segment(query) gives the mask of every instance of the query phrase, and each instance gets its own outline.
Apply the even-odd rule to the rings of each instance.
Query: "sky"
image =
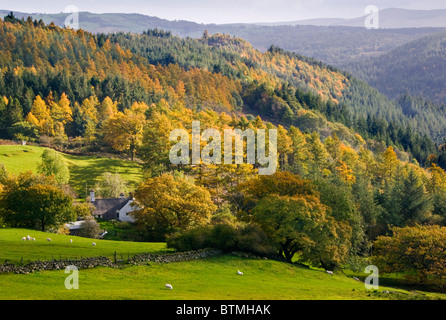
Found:
[[[186,20],[201,23],[235,23],[272,22],[290,21],[320,18],[353,18],[365,15],[365,8],[370,5],[376,5],[380,10],[388,8],[399,8],[423,10],[446,9],[446,0],[438,0],[415,1],[409,0],[222,0],[106,0],[43,0],[39,1],[33,0],[0,0],[0,9],[32,13],[55,13],[64,12],[67,6],[74,5],[81,11],[87,11],[97,13],[109,13],[113,12],[126,13],[138,13],[170,20]]]

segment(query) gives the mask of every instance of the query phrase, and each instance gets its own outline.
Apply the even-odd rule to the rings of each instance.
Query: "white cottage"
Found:
[[[134,219],[129,213],[137,209],[131,205],[134,201],[133,196],[127,197],[123,194],[118,198],[110,199],[96,199],[93,189],[90,193],[90,202],[94,205],[95,209],[93,213],[94,217],[97,218],[107,220],[114,220],[130,222],[134,222]]]

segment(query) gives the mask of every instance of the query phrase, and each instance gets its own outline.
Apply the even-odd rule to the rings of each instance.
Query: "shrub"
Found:
[[[203,249],[208,248],[218,249],[225,252],[238,251],[243,251],[259,255],[270,256],[277,252],[277,248],[274,248],[265,234],[255,225],[248,224],[238,227],[230,224],[221,223],[219,224],[200,227],[181,233],[170,236],[167,240],[167,247],[175,249],[179,251],[186,251]]]
[[[393,236],[381,236],[375,241],[372,256],[372,262],[379,268],[380,272],[385,273],[401,272],[410,274],[411,280],[420,284],[438,285],[444,290],[446,286],[446,227],[434,226],[421,226],[417,225],[413,227],[395,228],[391,229]]]
[[[79,230],[79,236],[82,237],[97,239],[99,237],[100,229],[99,225],[96,221],[92,216],[90,216],[86,218],[85,219],[81,226]]]

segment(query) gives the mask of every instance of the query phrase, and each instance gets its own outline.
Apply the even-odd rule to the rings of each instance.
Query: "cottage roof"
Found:
[[[119,211],[131,200],[128,198],[116,198],[114,199],[95,199],[95,201],[91,203],[93,204],[95,208],[94,215],[98,215],[102,216],[103,219],[108,220],[116,219],[117,217],[117,211]]]

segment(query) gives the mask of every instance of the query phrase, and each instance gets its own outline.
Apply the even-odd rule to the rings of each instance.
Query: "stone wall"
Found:
[[[171,254],[158,255],[147,253],[136,254],[126,261],[116,263],[105,257],[96,257],[84,258],[77,260],[62,260],[34,261],[25,265],[18,265],[7,263],[0,266],[0,273],[7,273],[26,274],[38,271],[51,270],[57,270],[64,269],[68,266],[73,265],[80,269],[86,269],[101,266],[116,268],[125,264],[132,264],[134,265],[145,264],[149,262],[162,263],[166,263],[193,260],[216,256],[222,253],[220,250],[203,249],[201,250],[175,253]]]
[[[55,270],[64,269],[68,266],[73,265],[80,269],[95,268],[93,267],[101,266],[114,267],[115,265],[108,258],[104,257],[91,257],[89,258],[84,258],[77,260],[54,260],[42,261],[40,260],[34,261],[25,265],[6,264],[0,265],[0,273],[7,273],[26,274],[38,271],[51,270]]]
[[[205,258],[216,256],[222,253],[220,250],[206,249],[203,249],[194,251],[173,253],[174,254],[157,255],[146,253],[137,254],[129,259],[128,263],[137,265],[139,264],[143,264],[147,262],[170,263],[171,262],[187,261]]]

